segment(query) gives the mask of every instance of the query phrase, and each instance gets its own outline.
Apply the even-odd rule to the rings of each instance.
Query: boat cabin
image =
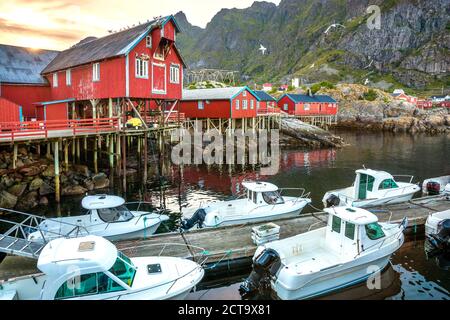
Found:
[[[354,257],[364,251],[370,249],[373,245],[377,244],[380,239],[384,239],[386,236],[381,225],[378,223],[378,219],[375,215],[368,211],[363,209],[351,207],[338,207],[336,208],[328,208],[324,210],[329,214],[326,230],[326,240],[327,246],[339,255]]]
[[[374,199],[380,197],[380,192],[383,192],[384,195],[391,190],[400,188],[398,183],[397,183],[392,175],[388,173],[383,171],[379,171],[368,169],[356,170],[356,177],[354,185],[354,191],[353,198],[359,200]]]
[[[255,204],[259,206],[266,205],[271,205],[284,204],[285,202],[279,191],[278,187],[270,183],[262,182],[244,182],[242,184],[246,191],[248,201]]]
[[[119,252],[113,244],[103,238],[94,236],[90,236],[83,238],[78,238],[68,239],[60,238],[49,243],[43,250],[40,255],[37,266],[47,277],[41,292],[41,298],[45,300],[52,299],[61,300],[94,295],[102,295],[102,298],[108,298],[109,295],[114,296],[120,291],[130,290],[133,284],[136,272],[136,268],[128,257]]]
[[[83,209],[87,211],[93,221],[100,220],[105,223],[127,222],[131,220],[135,217],[131,212],[125,205],[125,200],[121,197],[105,195],[97,195],[93,196],[89,196],[85,197],[82,201],[82,205]]]

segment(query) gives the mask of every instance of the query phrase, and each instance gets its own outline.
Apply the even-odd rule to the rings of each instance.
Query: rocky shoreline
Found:
[[[368,92],[370,88],[361,85],[347,84],[338,84],[335,89],[327,89],[320,92],[330,95],[339,102],[338,122],[337,127],[341,128],[360,129],[375,131],[406,132],[411,133],[433,133],[431,134],[450,132],[450,109],[446,108],[434,108],[427,110],[423,110],[418,108],[412,104],[406,102],[394,100],[390,95],[383,91],[375,89],[371,89],[376,93],[376,99],[373,101],[368,101],[364,99],[364,95]]]
[[[13,156],[12,153],[4,150],[0,152],[0,208],[11,209],[22,211],[26,211],[34,208],[40,205],[45,206],[49,204],[49,198],[54,197],[54,167],[52,159],[45,158],[41,158],[38,154],[32,153],[24,147],[18,149],[17,168],[13,170],[12,165]],[[67,168],[61,165],[60,170],[61,192],[61,196],[71,196],[82,195],[89,191],[103,189],[109,187],[110,181],[105,173],[93,174],[86,165],[71,165]]]

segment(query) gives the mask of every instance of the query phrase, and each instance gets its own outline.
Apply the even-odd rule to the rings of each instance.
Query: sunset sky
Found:
[[[244,8],[250,6],[254,0],[113,0],[9,0],[0,2],[0,43],[21,46],[48,49],[62,50],[67,48],[87,36],[103,36],[108,34],[108,30],[115,30],[152,19],[156,16],[174,14],[180,11],[184,11],[189,21],[195,25],[204,27],[221,8]],[[278,4],[281,0],[267,0]]]

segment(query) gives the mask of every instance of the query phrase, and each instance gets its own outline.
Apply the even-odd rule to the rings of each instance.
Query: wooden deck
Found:
[[[256,249],[251,239],[252,228],[263,223],[246,225],[223,227],[225,228],[197,230],[185,233],[184,238],[193,248],[189,251],[182,236],[178,233],[174,233],[152,236],[145,240],[129,241],[116,243],[117,247],[132,257],[152,255],[165,255],[189,258],[194,254],[196,260],[202,261],[206,258],[208,264],[252,257]],[[371,209],[379,217],[381,222],[391,221],[396,222],[401,222],[405,216],[409,218],[409,226],[413,231],[425,224],[427,218],[430,213],[443,211],[450,209],[450,202],[439,196],[433,196],[414,200],[406,203]],[[306,213],[294,218],[272,221],[281,227],[280,239],[283,239],[318,228],[324,227],[327,215],[324,211],[317,213]]]

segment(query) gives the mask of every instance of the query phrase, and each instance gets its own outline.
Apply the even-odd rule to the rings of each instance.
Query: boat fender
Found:
[[[340,205],[340,201],[341,201],[339,197],[333,194],[329,196],[326,201],[327,208],[336,207],[338,207]]]
[[[272,277],[276,275],[281,267],[281,260],[278,253],[272,249],[265,249],[254,261],[253,266],[253,270],[249,277],[242,283],[239,289],[240,295],[245,299],[250,299],[254,297],[259,293],[268,288],[270,288],[270,281]]]
[[[184,230],[189,230],[195,226],[197,223],[199,227],[199,228],[203,228],[203,224],[205,220],[207,214],[205,210],[203,209],[198,209],[191,218],[187,220],[183,220],[181,224],[181,228]]]

